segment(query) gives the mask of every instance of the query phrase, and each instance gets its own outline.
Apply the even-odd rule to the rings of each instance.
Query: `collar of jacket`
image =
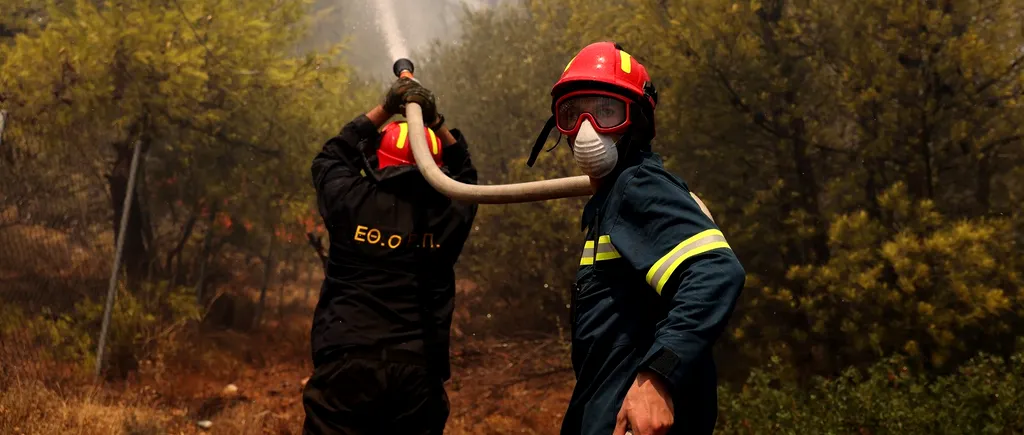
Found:
[[[595,194],[590,198],[584,208],[581,220],[581,231],[584,231],[593,225],[596,217],[611,193],[613,187],[617,185],[620,177],[626,176],[633,171],[628,170],[634,168],[640,165],[653,154],[646,151],[639,151],[627,154],[627,158],[620,161],[612,173],[602,179]]]
[[[415,197],[426,198],[434,198],[435,195],[444,196],[431,185],[430,185],[416,167],[412,165],[404,165],[388,167],[381,170],[374,171],[377,179],[377,184],[379,188],[390,191],[401,191]],[[449,174],[446,167],[441,167],[442,171],[447,175]]]

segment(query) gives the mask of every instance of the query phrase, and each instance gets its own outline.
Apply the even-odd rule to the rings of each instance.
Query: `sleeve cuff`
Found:
[[[685,367],[679,356],[663,345],[656,343],[647,354],[639,366],[639,370],[646,370],[654,373],[663,378],[672,390],[680,388],[685,383]]]
[[[368,157],[375,153],[379,147],[379,141],[374,140],[378,134],[377,128],[365,114],[360,114],[353,119],[343,127],[339,136],[348,146],[362,154],[364,157]]]
[[[360,140],[369,138],[377,134],[377,129],[366,115],[367,114],[360,114],[349,123],[351,127]]]
[[[446,146],[445,148],[453,147],[456,146],[460,146],[467,149],[467,145],[465,141],[465,138],[462,133],[459,129],[450,129],[449,131],[455,139],[455,143]]]
[[[446,165],[457,164],[462,164],[465,160],[468,153],[468,146],[463,135],[459,130],[449,130],[456,140],[455,143],[444,146],[442,159]]]

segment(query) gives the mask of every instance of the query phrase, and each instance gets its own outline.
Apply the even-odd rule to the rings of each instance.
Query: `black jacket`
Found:
[[[401,349],[423,355],[445,380],[450,377],[449,336],[454,306],[455,285],[454,266],[468,237],[477,209],[476,205],[451,200],[431,187],[414,166],[390,167],[377,172],[376,152],[381,135],[365,115],[360,115],[345,126],[339,135],[329,140],[312,162],[312,177],[321,214],[330,237],[329,258],[319,300],[315,310],[311,336],[314,366],[324,363],[328,352],[351,349]],[[456,180],[470,184],[477,184],[477,173],[471,161],[466,142],[458,130],[451,130],[457,141],[443,149],[444,170]]]

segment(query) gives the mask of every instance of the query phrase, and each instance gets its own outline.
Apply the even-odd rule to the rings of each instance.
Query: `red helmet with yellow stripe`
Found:
[[[412,154],[411,143],[408,133],[408,124],[404,121],[395,121],[388,124],[383,128],[380,146],[377,151],[378,163],[378,169],[383,169],[390,166],[415,165],[415,161]],[[430,128],[424,127],[429,150],[434,161],[438,166],[442,166],[442,146],[440,140]]]
[[[566,66],[560,78],[551,91],[554,102],[573,91],[606,90],[622,94],[628,98],[647,105],[653,110],[658,100],[647,69],[617,43],[604,41],[590,44],[582,49]]]
[[[622,134],[635,125],[642,131],[631,130],[647,141],[655,137],[654,111],[658,101],[657,92],[645,67],[618,44],[610,41],[603,41],[589,44],[581,50],[569,61],[559,79],[551,89],[552,103],[552,115],[536,143],[527,164],[532,166],[551,129],[556,128],[564,135],[575,136],[584,118],[588,119],[597,132],[605,134]]]

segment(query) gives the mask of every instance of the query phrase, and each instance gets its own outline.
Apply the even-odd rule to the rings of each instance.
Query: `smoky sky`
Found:
[[[342,57],[356,69],[358,75],[367,78],[388,79],[391,75],[391,66],[393,62],[378,24],[376,0],[317,0],[312,7],[309,19],[309,35],[300,45],[300,50],[323,50],[333,44],[342,42],[347,45]],[[412,60],[416,62],[433,41],[454,42],[460,37],[460,21],[465,7],[471,10],[495,6],[511,0],[390,0],[393,5],[401,36]]]

